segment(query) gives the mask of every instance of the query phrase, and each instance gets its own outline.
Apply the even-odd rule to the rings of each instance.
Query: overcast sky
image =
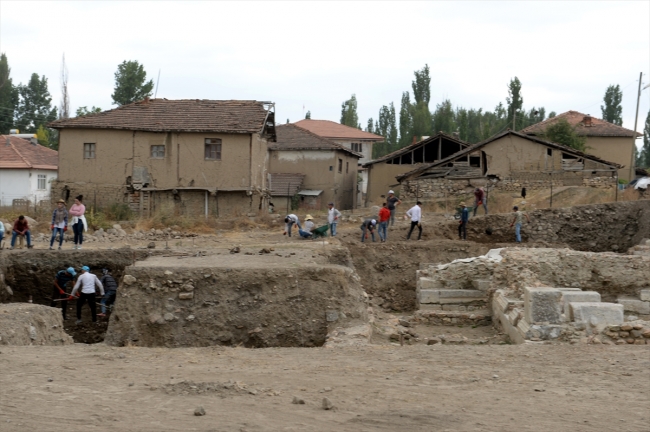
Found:
[[[431,69],[431,110],[445,98],[464,107],[491,109],[507,96],[507,84],[514,75],[521,80],[525,108],[544,106],[559,113],[572,109],[599,116],[603,95],[609,83],[622,85],[624,127],[633,128],[639,71],[644,73],[644,84],[650,83],[650,2],[365,2],[37,2],[1,0],[0,5],[0,51],[7,54],[14,83],[28,81],[32,72],[47,76],[54,102],[59,104],[61,56],[65,53],[69,74],[69,91],[73,113],[80,105],[110,109],[116,66],[124,60],[139,60],[154,81],[161,70],[157,96],[172,99],[252,99],[276,102],[277,122],[300,120],[309,109],[313,118],[340,121],[341,103],[355,93],[358,99],[360,123],[365,127],[368,117],[376,118],[380,107],[393,101],[398,111],[402,91],[409,90],[414,71],[428,64]],[[650,105],[650,87],[642,93],[638,130],[642,130]]]

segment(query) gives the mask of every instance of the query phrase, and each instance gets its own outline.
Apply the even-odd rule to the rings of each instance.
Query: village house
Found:
[[[50,190],[52,183],[57,177],[57,170],[59,157],[57,151],[39,145],[35,138],[25,139],[12,135],[0,135],[0,206],[25,205],[34,205],[50,198]]]
[[[374,143],[383,141],[384,137],[355,128],[327,120],[319,120],[306,119],[298,121],[294,124],[313,133],[350,149],[353,151],[362,155],[358,162],[359,183],[358,188],[359,196],[356,203],[361,204],[365,201],[364,197],[367,191],[368,178],[368,174],[366,169],[362,167],[363,164],[372,160],[373,148]]]
[[[402,186],[402,197],[412,199],[459,197],[470,196],[475,187],[482,187],[493,190],[520,192],[523,187],[531,190],[562,186],[583,186],[609,188],[615,187],[617,172],[621,165],[558,144],[549,142],[536,137],[508,130],[487,140],[468,147],[436,163],[423,165],[396,178]]]
[[[268,202],[267,178],[268,168],[267,142],[275,140],[274,104],[268,102],[221,100],[173,100],[148,99],[96,114],[55,121],[48,126],[60,130],[59,147],[60,161],[58,179],[53,186],[52,197],[84,195],[86,206],[102,207],[115,203],[126,203],[139,214],[147,216],[159,209],[173,210],[176,214],[203,215],[243,214],[266,209]]]
[[[552,125],[564,118],[573,127],[576,132],[586,138],[586,153],[596,156],[601,159],[613,162],[621,166],[618,172],[619,178],[628,181],[635,179],[635,171],[634,150],[636,139],[643,136],[636,132],[577,111],[569,111],[521,130],[524,134],[543,137],[544,132],[548,126]]]
[[[351,209],[356,207],[357,173],[358,160],[363,156],[347,147],[319,136],[294,124],[276,126],[277,141],[269,146],[270,157],[269,166],[269,185],[273,202],[278,212],[295,207],[306,210],[326,210],[328,202],[334,202],[339,209]]]
[[[441,132],[439,133],[379,158],[370,161],[363,164],[368,174],[368,183],[365,206],[379,205],[385,200],[388,190],[393,190],[399,195],[399,183],[396,182],[395,178],[420,166],[438,161],[446,158],[469,146],[470,144]]]

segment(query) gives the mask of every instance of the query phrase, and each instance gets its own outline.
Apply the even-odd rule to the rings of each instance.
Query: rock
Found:
[[[267,254],[271,253],[271,250],[268,248],[264,248],[259,251],[260,254]]]
[[[633,315],[628,315],[630,316],[625,317],[625,321],[628,322],[637,321],[638,319],[638,317]]]
[[[646,329],[646,330],[642,332],[642,336],[645,338],[650,338],[650,329]]]
[[[137,281],[138,280],[134,277],[130,275],[124,275],[123,279],[123,283],[127,285],[131,285]]]
[[[38,222],[32,218],[28,216],[25,216],[26,221],[27,220],[30,227],[30,228],[34,228],[38,226]],[[11,233],[11,230],[8,231]]]
[[[178,297],[180,301],[181,300],[188,300],[193,298],[194,294],[193,292],[182,292],[184,293],[179,293]]]
[[[164,320],[167,321],[172,321],[176,318],[175,317],[172,313],[168,313],[164,314]]]
[[[160,236],[164,235],[163,231],[161,230],[155,230],[154,234]]]
[[[326,318],[327,322],[334,322],[338,320],[338,312],[334,310],[327,310],[326,313]]]
[[[299,398],[296,396],[294,396],[292,402],[292,404],[305,404],[305,401],[303,399]]]
[[[232,254],[240,253],[241,250],[240,247],[237,246],[237,247],[232,248],[230,251],[231,255]]]
[[[13,291],[9,285],[5,286],[5,289],[9,296],[12,296],[13,295]]]
[[[122,229],[121,225],[117,224],[115,224],[111,227],[116,230],[120,230]]]
[[[156,246],[155,242],[149,242],[147,246],[147,248],[152,249],[154,249]]]
[[[399,324],[405,327],[411,327],[411,323],[408,321],[404,319],[398,319]]]
[[[645,289],[640,291],[640,299],[643,301],[650,302],[650,289]]]
[[[436,338],[432,338],[427,341],[427,345],[433,345],[437,344],[441,342],[440,339]]]
[[[623,331],[628,332],[632,330],[633,328],[633,326],[628,324],[627,324],[620,326],[620,328]]]
[[[642,339],[637,339],[639,340],[635,340],[634,344],[639,345],[645,345],[646,343],[647,342]]]
[[[32,340],[36,340],[37,339],[37,335],[36,330],[34,326],[30,325],[29,330],[30,339]]]
[[[330,400],[328,399],[330,398],[324,397],[322,401],[322,408],[325,410],[331,410],[335,407],[334,406]]]
[[[197,416],[204,416],[206,413],[204,408],[202,407],[204,406],[198,406],[194,411],[194,415]]]

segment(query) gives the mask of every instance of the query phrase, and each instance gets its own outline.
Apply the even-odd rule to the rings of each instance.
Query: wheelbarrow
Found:
[[[322,237],[327,237],[327,233],[329,229],[329,225],[324,225],[313,230],[312,233],[312,239],[316,239]]]

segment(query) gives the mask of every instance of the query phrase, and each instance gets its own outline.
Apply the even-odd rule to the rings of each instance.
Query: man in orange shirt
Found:
[[[379,227],[378,231],[381,242],[385,242],[387,238],[387,229],[389,218],[390,220],[391,212],[387,207],[387,203],[383,203],[382,207],[379,211],[378,218],[379,216]]]

